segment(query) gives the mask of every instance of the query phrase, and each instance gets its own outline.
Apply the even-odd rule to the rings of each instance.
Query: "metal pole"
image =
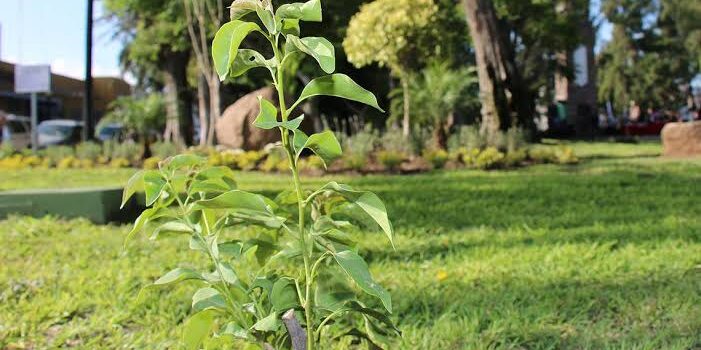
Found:
[[[94,0],[87,0],[87,19],[86,42],[86,64],[85,73],[84,94],[83,117],[83,122],[84,124],[82,137],[83,141],[87,141],[93,137],[94,118],[93,107],[93,90],[92,67],[93,26],[93,6]]]
[[[38,98],[37,93],[31,93],[30,101],[31,117],[31,141],[32,149],[35,153],[38,149],[38,132],[37,128],[38,120]]]

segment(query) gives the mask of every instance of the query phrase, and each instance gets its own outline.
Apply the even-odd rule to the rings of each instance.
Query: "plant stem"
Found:
[[[302,254],[304,263],[305,277],[305,296],[303,308],[305,313],[307,350],[314,350],[314,335],[312,319],[312,299],[311,295],[313,279],[312,272],[310,266],[310,260],[312,252],[307,243],[307,235],[305,228],[305,201],[298,169],[296,162],[296,155],[289,138],[289,130],[281,127],[281,134],[283,147],[287,153],[298,202],[298,220],[299,242],[302,248]],[[278,63],[277,77],[273,76],[278,96],[281,118],[283,122],[288,120],[288,112],[286,106],[284,88],[283,61],[277,43],[270,40]]]

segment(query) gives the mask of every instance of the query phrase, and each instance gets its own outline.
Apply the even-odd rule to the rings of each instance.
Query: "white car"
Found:
[[[37,128],[39,147],[44,147],[58,145],[73,145],[80,142],[83,125],[83,123],[75,120],[59,119],[54,119],[52,120],[47,120],[40,123]]]
[[[2,134],[2,142],[10,142],[15,150],[21,150],[31,146],[31,137],[30,118],[26,117],[11,115],[7,115],[5,123],[1,130]]]

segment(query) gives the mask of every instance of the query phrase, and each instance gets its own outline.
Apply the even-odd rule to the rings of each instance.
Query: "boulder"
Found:
[[[260,129],[253,126],[253,122],[259,113],[259,106],[258,95],[272,102],[277,106],[277,93],[273,87],[266,87],[261,89],[254,91],[244,96],[227,108],[217,122],[215,127],[218,143],[223,146],[231,148],[249,150],[257,150],[261,149],[266,145],[278,141],[280,136],[278,129],[266,130]]]
[[[663,155],[670,157],[686,157],[701,156],[701,121],[694,122],[678,123],[678,122],[666,124],[662,130],[661,135],[663,146]]]

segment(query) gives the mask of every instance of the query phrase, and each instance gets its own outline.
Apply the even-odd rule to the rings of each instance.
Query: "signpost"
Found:
[[[49,65],[17,65],[15,68],[15,92],[24,94],[27,93],[31,95],[31,138],[32,148],[35,152],[38,147],[37,125],[38,123],[38,93],[49,93],[51,90],[51,70]]]

